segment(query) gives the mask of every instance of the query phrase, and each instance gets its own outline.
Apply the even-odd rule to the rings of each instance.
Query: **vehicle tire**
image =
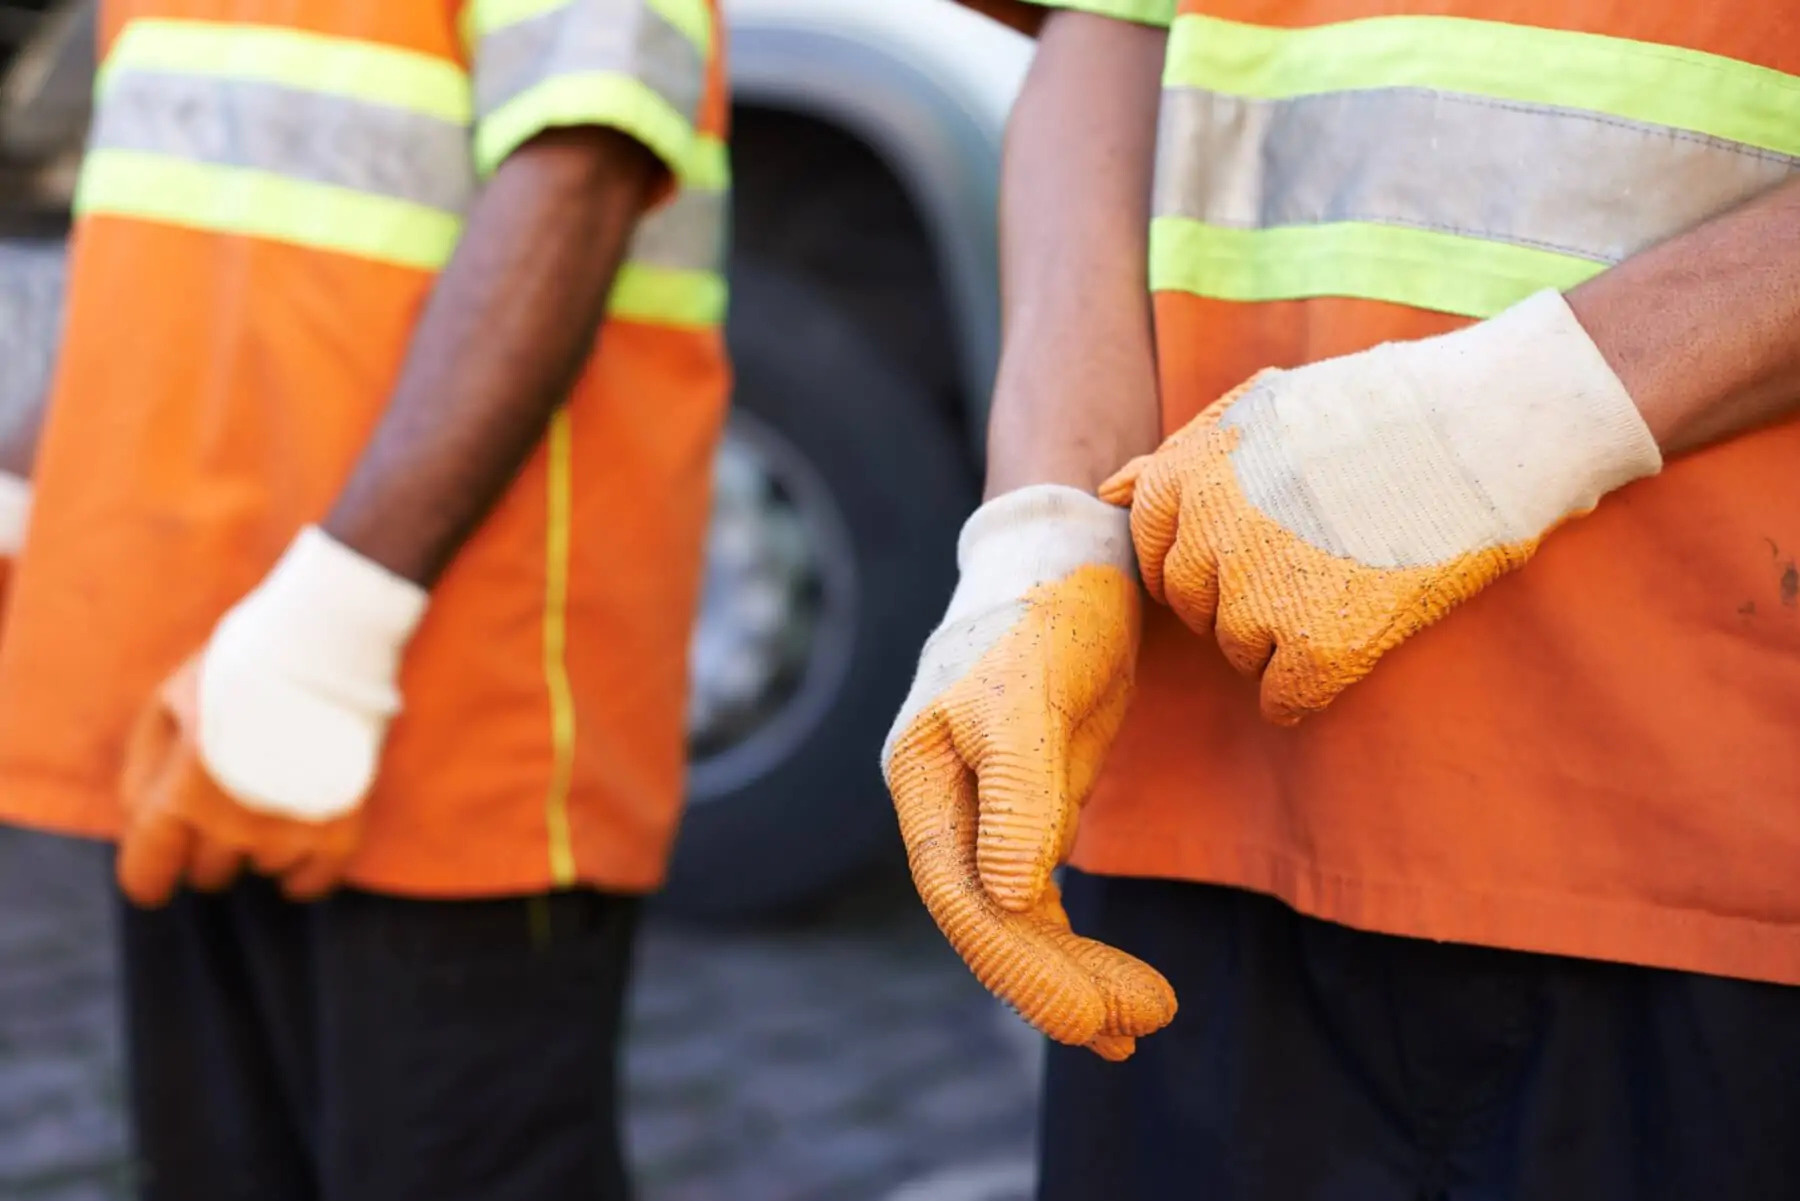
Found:
[[[882,851],[899,854],[897,830],[878,767],[879,747],[909,685],[919,648],[941,614],[955,580],[954,546],[958,528],[976,501],[974,474],[958,430],[899,364],[888,361],[818,286],[770,265],[735,264],[729,337],[737,377],[728,449],[759,454],[775,487],[801,519],[813,577],[800,602],[814,615],[798,676],[770,713],[729,746],[695,749],[686,809],[661,906],[692,918],[752,917],[790,908],[871,863]],[[735,487],[720,471],[701,630],[729,605],[755,598],[744,588],[721,594],[720,542],[730,537],[719,508]]]

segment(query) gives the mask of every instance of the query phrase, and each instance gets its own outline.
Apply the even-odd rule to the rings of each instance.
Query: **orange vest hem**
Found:
[[[0,824],[12,825],[51,834],[111,841],[117,838],[122,823],[117,798],[95,790],[86,784],[45,773],[25,772],[14,769],[0,773]]]
[[[538,894],[560,887],[553,878],[550,862],[541,845],[523,850],[508,854],[494,846],[476,873],[464,862],[445,862],[435,867],[425,857],[403,853],[366,855],[352,866],[345,879],[350,886],[378,894],[426,899],[465,899]],[[121,817],[115,796],[90,784],[43,773],[9,770],[0,774],[0,823],[50,834],[111,842],[119,836]],[[625,839],[609,850],[582,845],[576,861],[576,875],[568,887],[585,887],[622,895],[646,894],[659,888],[665,876],[666,852],[647,853],[642,840]]]
[[[1174,879],[1234,887],[1275,897],[1307,916],[1377,933],[1629,964],[1800,986],[1800,925],[1638,902],[1574,895],[1534,894],[1364,880],[1324,871],[1311,863],[1245,844],[1194,845],[1083,837],[1071,862],[1086,873]]]

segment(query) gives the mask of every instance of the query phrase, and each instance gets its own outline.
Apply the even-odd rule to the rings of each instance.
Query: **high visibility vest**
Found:
[[[672,194],[637,226],[590,363],[524,471],[445,574],[403,668],[404,710],[392,729],[352,881],[369,889],[427,895],[497,894],[579,884],[638,891],[660,880],[682,789],[686,644],[698,588],[710,464],[729,390],[722,331],[728,177],[723,29],[710,0],[107,0],[96,110],[78,189],[65,340],[36,474],[37,502],[0,652],[0,817],[102,837],[117,829],[115,779],[127,723],[158,680],[201,644],[217,617],[263,575],[301,524],[321,518],[359,455],[399,375],[417,318],[484,179],[531,136],[556,125],[607,125],[642,141],[671,169]]]
[[[1083,822],[1074,862],[1094,871],[1218,882],[1276,895],[1311,915],[1388,932],[1800,983],[1800,568],[1800,425],[1790,422],[1677,461],[1549,537],[1534,562],[1393,653],[1327,710],[1289,731],[1259,720],[1255,683],[1235,676],[1215,646],[1157,607],[1147,619],[1136,702]],[[1583,0],[1074,0],[1078,4],[1169,26],[1149,247],[1164,425],[1172,431],[1258,368],[1300,364],[1485,318],[1542,287],[1570,288],[1647,247],[1800,175],[1800,4],[1716,5]]]

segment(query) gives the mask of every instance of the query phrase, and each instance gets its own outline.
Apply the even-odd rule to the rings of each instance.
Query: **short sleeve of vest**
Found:
[[[714,10],[707,0],[469,0],[463,22],[470,49],[475,100],[475,163],[484,177],[527,140],[549,128],[589,125],[612,127],[641,141],[679,176],[684,174],[694,150],[696,119],[705,84],[714,34]]]
[[[1160,28],[1167,28],[1172,25],[1176,14],[1177,0],[1004,0],[1021,8],[1059,9],[1080,11]],[[968,5],[978,9],[986,7],[985,3],[975,2]]]

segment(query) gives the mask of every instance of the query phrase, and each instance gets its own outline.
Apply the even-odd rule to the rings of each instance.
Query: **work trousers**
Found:
[[[1439,943],[1362,932],[1306,917],[1265,896],[1198,884],[1070,874],[1064,895],[1074,929],[1142,957],[1164,972],[1179,993],[1180,1011],[1171,1027],[1140,1041],[1134,1058],[1116,1066],[1080,1049],[1051,1049],[1042,1121],[1040,1199],[1048,1201],[1786,1201],[1800,1197],[1800,989],[1634,966]]]
[[[159,911],[119,905],[133,1129],[141,1201],[622,1201],[629,1196],[618,1121],[618,1044],[637,902],[586,890],[488,901],[409,900],[346,890],[312,905],[288,902],[266,879],[247,878],[217,896],[183,893]]]

